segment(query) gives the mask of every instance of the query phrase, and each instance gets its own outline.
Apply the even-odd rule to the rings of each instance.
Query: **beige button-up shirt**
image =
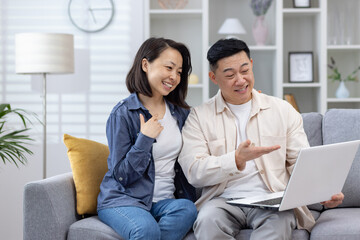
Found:
[[[237,139],[235,117],[228,107],[219,91],[215,96],[205,103],[192,109],[182,130],[183,140],[183,147],[178,160],[189,182],[194,186],[202,189],[202,194],[196,203],[198,210],[207,201],[223,193],[229,179],[238,171],[235,161],[236,137]],[[300,149],[309,146],[308,140],[303,128],[302,116],[288,103],[281,99],[259,93],[253,89],[252,94],[252,107],[249,120],[245,130],[249,139],[257,146],[281,145],[280,149],[254,160],[263,181],[271,192],[284,191],[293,168]],[[294,210],[298,228],[310,231],[315,222],[310,210],[305,206]]]

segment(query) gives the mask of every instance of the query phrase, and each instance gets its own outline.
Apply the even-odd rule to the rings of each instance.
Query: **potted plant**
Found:
[[[29,122],[30,124],[31,122],[27,115],[36,115],[26,111],[22,109],[17,108],[13,109],[10,104],[0,104],[0,157],[4,163],[8,162],[13,163],[19,168],[18,162],[24,165],[27,161],[26,154],[34,154],[26,145],[35,140],[25,133],[31,129],[27,127]],[[19,130],[13,130],[6,127],[6,123],[8,123],[8,119],[6,118],[10,115],[17,115],[21,119],[23,128]]]
[[[345,82],[350,81],[354,81],[352,82],[358,81],[357,75],[356,75],[359,70],[360,70],[360,66],[358,67],[351,73],[345,78],[342,77],[340,72],[339,71],[335,61],[333,57],[330,57],[331,64],[328,64],[328,68],[330,69],[332,73],[329,76],[328,74],[328,79],[332,80],[333,82],[335,81],[339,81],[340,83],[338,89],[336,90],[336,94],[335,94],[337,98],[345,98],[349,97],[349,92],[345,85]]]

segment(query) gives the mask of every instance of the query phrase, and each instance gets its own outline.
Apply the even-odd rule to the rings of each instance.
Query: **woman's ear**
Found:
[[[147,59],[145,58],[143,58],[142,61],[142,69],[145,73],[146,72],[148,71],[148,67],[149,63]]]

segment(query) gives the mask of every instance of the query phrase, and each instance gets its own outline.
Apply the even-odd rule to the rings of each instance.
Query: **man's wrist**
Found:
[[[237,161],[235,158],[235,162],[238,170],[240,171],[244,170],[246,166],[246,162],[245,161],[241,163],[241,161]]]
[[[321,213],[322,212],[328,209],[324,204],[320,204],[322,205]]]
[[[246,161],[242,161],[240,156],[237,156],[237,152],[235,150],[235,163],[238,170],[241,171],[245,169],[246,165]]]

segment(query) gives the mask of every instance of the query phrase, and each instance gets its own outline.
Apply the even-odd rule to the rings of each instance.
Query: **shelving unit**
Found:
[[[330,63],[330,58],[333,57],[343,78],[345,77],[360,65],[360,38],[359,33],[357,30],[359,19],[358,13],[359,9],[359,1],[347,0],[340,3],[338,1],[328,0],[328,6],[327,10],[328,14],[328,30],[327,53],[328,63]],[[326,100],[327,108],[360,108],[360,82],[344,82],[350,93],[350,98],[342,99],[335,98],[335,92],[340,82],[334,82],[328,81],[327,86],[327,98]],[[328,69],[328,75],[332,72]]]
[[[321,62],[325,62],[324,54],[325,50],[322,46],[325,41],[326,44],[325,38],[321,33],[324,23],[323,12],[319,5],[319,1],[311,1],[312,6],[309,8],[293,8],[292,1],[288,0],[283,0],[282,17],[283,15],[283,32],[281,33],[283,37],[283,42],[282,46],[283,52],[283,61],[282,59],[283,69],[282,86],[283,94],[293,94],[301,112],[324,112],[324,106],[321,100],[325,98],[323,88],[323,72],[321,68]],[[289,83],[289,52],[313,52],[313,66],[314,64],[313,82],[305,83]]]
[[[254,61],[255,89],[260,90],[264,93],[282,98],[286,94],[292,94],[295,98],[301,112],[318,112],[323,113],[330,108],[360,108],[360,83],[347,82],[346,85],[350,91],[350,98],[344,99],[335,98],[335,94],[338,84],[330,82],[327,77],[330,72],[327,67],[330,57],[334,57],[341,72],[345,75],[353,71],[360,63],[360,35],[355,27],[359,27],[360,17],[357,13],[360,8],[360,2],[353,0],[311,0],[311,8],[293,8],[293,0],[274,0],[265,16],[266,23],[268,28],[268,38],[265,46],[256,45],[252,33],[252,27],[256,17],[249,6],[249,1],[227,0],[190,0],[184,9],[172,10],[161,9],[156,0],[150,0],[145,11],[147,21],[145,36],[163,36],[173,38],[188,45],[192,54],[193,72],[199,76],[200,83],[196,85],[189,85],[188,101],[192,106],[196,106],[216,94],[218,88],[208,78],[208,64],[206,58],[206,53],[209,47],[219,39],[226,37],[218,34],[218,30],[225,19],[231,17],[239,18],[248,33],[238,36],[248,44]],[[288,60],[289,52],[300,52],[309,51],[313,53],[314,75],[314,82],[304,83],[295,83],[289,82],[289,65]],[[334,24],[334,14],[342,14],[339,19],[346,22],[353,21],[342,33],[341,41],[334,39],[334,32],[338,34],[340,28],[332,29],[345,23]],[[346,34],[352,37],[347,39]]]
[[[199,105],[209,98],[209,91],[208,70],[206,59],[206,52],[208,48],[208,0],[195,0],[189,1],[185,8],[181,9],[162,9],[156,0],[151,0],[147,1],[144,1],[145,7],[145,38],[154,37],[163,37],[172,39],[184,43],[189,49],[191,53],[193,70],[192,73],[197,75],[199,79],[199,84],[189,84],[189,88],[188,92],[187,101],[191,106]]]
[[[278,50],[277,31],[280,31],[276,22],[277,11],[276,6],[277,2],[274,0],[265,17],[266,24],[268,28],[268,34],[267,41],[265,46],[257,46],[252,34],[252,28],[256,17],[253,13],[249,5],[249,1],[227,0],[220,1],[218,0],[209,0],[209,47],[225,35],[218,34],[218,30],[226,18],[239,18],[247,33],[237,36],[248,44],[254,64],[255,88],[269,95],[276,95],[277,91],[276,79],[277,79],[279,63],[278,59]],[[211,82],[209,96],[212,97],[218,91],[218,87]]]

